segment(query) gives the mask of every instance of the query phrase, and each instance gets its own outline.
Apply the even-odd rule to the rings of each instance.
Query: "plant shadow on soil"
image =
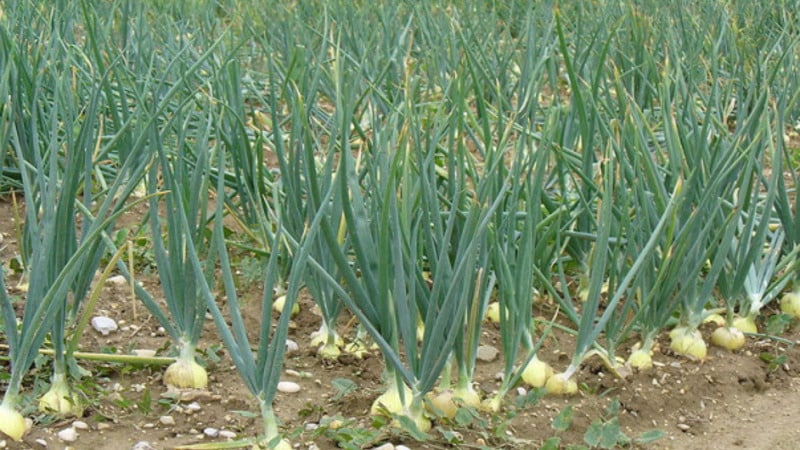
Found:
[[[296,448],[336,449],[338,440],[353,439],[350,448],[375,447],[386,441],[416,449],[465,448],[536,448],[557,437],[561,448],[585,444],[586,432],[600,421],[618,420],[620,433],[634,440],[620,443],[619,448],[688,449],[732,448],[753,449],[795,449],[800,433],[794,425],[795,406],[800,403],[800,354],[797,347],[769,339],[749,336],[746,348],[736,354],[711,347],[705,363],[691,362],[670,354],[667,341],[661,341],[655,355],[656,368],[623,381],[614,377],[596,360],[586,361],[578,375],[582,388],[579,395],[567,398],[546,397],[520,408],[511,407],[494,418],[484,416],[454,424],[437,424],[427,441],[420,442],[385,427],[376,430],[368,417],[369,407],[381,390],[382,359],[376,350],[361,359],[345,355],[332,362],[322,362],[308,346],[310,333],[319,329],[320,319],[313,311],[313,301],[305,295],[300,299],[301,312],[294,318],[289,336],[300,348],[286,355],[283,380],[298,382],[302,390],[293,394],[278,393],[274,409]],[[88,387],[91,400],[82,421],[89,425],[71,445],[58,440],[57,432],[71,425],[74,419],[60,420],[35,415],[37,422],[21,443],[7,442],[7,449],[42,448],[42,439],[49,449],[130,449],[136,442],[147,441],[157,450],[194,443],[224,440],[204,437],[206,427],[235,432],[238,439],[259,434],[258,409],[225,353],[209,319],[200,347],[205,350],[210,378],[208,391],[189,393],[180,399],[168,392],[161,382],[162,368],[99,363],[81,363],[94,374],[80,384]],[[89,329],[82,338],[81,350],[95,352],[112,348],[122,353],[137,349],[170,351],[168,339],[142,305],[132,301],[127,286],[106,285],[95,313],[109,315],[120,323],[121,330],[105,337]],[[0,200],[0,256],[5,266],[17,253],[12,205]],[[553,334],[539,354],[558,371],[566,366],[571,343],[566,335]],[[252,340],[260,327],[259,281],[246,289],[244,312]],[[475,379],[485,396],[498,387],[495,374],[503,369],[500,358],[490,362],[478,362]],[[500,335],[494,324],[485,326],[482,343],[500,348]],[[651,430],[660,430],[665,436],[648,444],[638,443],[634,439]],[[556,430],[552,423],[569,408],[572,417],[566,429]],[[158,278],[153,274],[141,277],[147,289],[158,294]],[[45,380],[46,365],[33,371],[26,386],[30,395],[33,379]],[[793,343],[800,339],[800,328],[794,323],[782,337]],[[132,211],[126,221],[131,228],[142,216],[142,211]],[[10,294],[21,296],[11,274],[7,274]],[[195,412],[185,406],[195,400],[201,407]],[[0,361],[0,372],[8,370],[7,362]],[[328,424],[330,419],[338,419],[339,428]],[[505,402],[513,406],[515,392]],[[612,418],[608,410],[618,404]]]

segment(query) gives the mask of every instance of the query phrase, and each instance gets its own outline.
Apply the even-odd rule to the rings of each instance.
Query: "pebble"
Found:
[[[96,316],[91,319],[91,324],[94,329],[98,332],[105,336],[109,334],[109,333],[118,329],[117,323],[112,318],[105,316]]]
[[[156,450],[156,449],[153,445],[146,441],[140,441],[133,445],[134,446],[130,449],[133,450]]]
[[[305,426],[305,431],[308,432],[315,431],[317,428],[318,430],[319,425],[315,423],[307,423]]]
[[[56,434],[60,440],[64,442],[74,442],[78,439],[78,434],[74,427],[68,427],[60,431]]]
[[[174,426],[176,422],[175,423],[175,419],[171,416],[167,415],[159,417],[159,421],[162,425],[169,426]]]
[[[527,395],[527,390],[523,387],[518,387],[517,389],[517,393],[519,396],[523,396]]]
[[[294,341],[290,339],[286,339],[286,351],[287,353],[291,353],[295,352],[299,350],[299,345]]]
[[[210,427],[206,427],[208,428],[204,428],[203,433],[206,437],[214,438],[218,437],[220,433],[218,429]]]
[[[233,439],[236,437],[236,433],[232,431],[228,430],[220,430],[219,432],[219,436],[223,438],[229,439]]]
[[[685,432],[687,431],[691,428],[690,425],[684,423],[680,423],[676,425],[679,429]]]
[[[285,393],[294,393],[299,392],[301,388],[299,384],[289,381],[280,381],[277,387],[278,391]]]
[[[372,450],[396,450],[394,445],[391,443],[387,443],[377,447],[372,448],[374,449]]]
[[[107,423],[103,422],[101,422],[97,424],[97,430],[100,431],[106,430],[111,428],[111,425]]]
[[[128,284],[128,282],[126,278],[122,275],[118,275],[110,277],[106,280],[106,284],[110,284],[120,286]]]
[[[4,440],[0,440],[0,448],[6,448],[7,446],[7,442]]]
[[[156,350],[148,349],[135,349],[131,352],[136,356],[146,358],[152,357],[156,356]]]
[[[196,412],[201,410],[202,408],[200,404],[196,402],[191,402],[184,407],[185,411],[192,413]]]
[[[36,439],[35,442],[39,445],[43,447],[47,447],[48,445],[46,440],[39,438],[41,439]]]
[[[494,361],[497,357],[500,351],[496,347],[483,345],[478,347],[477,352],[477,359],[485,362],[489,362]]]
[[[72,423],[72,427],[78,430],[87,430],[89,429],[89,425],[85,422],[83,421],[77,420]]]
[[[399,445],[395,447],[395,450],[411,450],[410,448],[404,445]]]

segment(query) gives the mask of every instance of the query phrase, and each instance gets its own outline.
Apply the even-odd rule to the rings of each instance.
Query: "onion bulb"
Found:
[[[286,295],[281,295],[273,301],[272,307],[276,312],[281,313],[283,312],[284,306],[286,302]],[[292,306],[291,315],[292,317],[298,314],[300,310],[299,304],[295,301]]]
[[[485,315],[486,320],[493,323],[500,323],[500,306],[499,302],[491,302],[487,307]]]
[[[636,348],[631,354],[628,359],[627,364],[634,369],[641,371],[647,370],[653,367],[652,351],[642,348]]]
[[[206,370],[195,361],[193,354],[195,349],[191,346],[191,351],[182,350],[180,357],[166,369],[163,378],[164,383],[168,386],[180,389],[203,389],[207,386],[208,378]]]
[[[572,395],[577,393],[578,389],[576,381],[571,376],[563,372],[561,373],[555,374],[548,378],[545,387],[547,393],[557,395]]]
[[[758,331],[754,318],[750,316],[743,317],[735,317],[732,323],[732,327],[737,329],[744,333],[758,333]]]
[[[400,397],[400,391],[393,383],[390,388],[376,399],[373,403],[370,410],[370,414],[374,416],[393,416],[398,415],[407,417],[412,421],[421,432],[429,432],[433,424],[424,415],[421,403],[417,406],[412,403],[413,394],[410,388],[403,384],[404,394],[403,400]],[[393,420],[392,423],[394,427],[402,427],[400,422]]]
[[[522,371],[521,377],[524,382],[530,386],[537,388],[543,387],[551,376],[553,376],[553,368],[546,363],[542,361],[535,355]]]
[[[81,399],[76,393],[71,390],[64,374],[53,374],[52,383],[50,389],[40,398],[38,406],[40,411],[51,414],[55,414],[67,417],[70,416],[81,417],[83,413],[83,408]]]
[[[680,355],[686,356],[691,359],[700,360],[705,359],[707,352],[707,347],[705,342],[702,337],[701,333],[695,329],[690,330],[685,327],[674,328],[670,333],[671,342],[670,346],[671,350]]]
[[[434,416],[444,417],[451,420],[454,419],[458,410],[458,406],[454,398],[454,394],[451,389],[447,389],[436,394],[431,394],[428,398],[431,409]]]
[[[795,318],[800,318],[800,290],[795,290],[784,295],[781,300],[781,311],[786,314],[793,316]]]
[[[714,313],[710,314],[704,318],[703,323],[713,323],[717,325],[718,326],[723,326],[727,323],[726,322],[725,318],[721,315],[717,313]]]
[[[330,329],[323,321],[321,328],[310,335],[311,339],[310,344],[313,347],[317,347],[317,354],[321,356],[323,359],[332,360],[337,359],[341,352],[340,348],[344,346],[344,341],[335,331]]]
[[[398,414],[402,412],[404,407],[402,400],[409,402],[413,395],[411,389],[404,385],[404,397],[401,401],[399,390],[393,383],[388,390],[382,394],[373,402],[369,413],[374,416],[392,414]]]
[[[712,333],[711,342],[717,346],[732,351],[740,349],[745,345],[745,335],[738,327],[719,327]]]
[[[4,434],[6,435],[15,441],[20,441],[27,430],[25,420],[21,413],[11,406],[5,403],[0,406],[0,434]]]

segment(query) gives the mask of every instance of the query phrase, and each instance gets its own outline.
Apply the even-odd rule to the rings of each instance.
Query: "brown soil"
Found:
[[[458,426],[442,424],[433,429],[430,440],[421,443],[389,431],[370,445],[377,446],[384,442],[401,443],[413,449],[466,448],[538,448],[547,438],[560,437],[562,447],[583,444],[584,434],[594,420],[611,418],[606,409],[615,398],[621,404],[618,417],[622,432],[632,438],[653,429],[662,430],[666,436],[648,445],[633,444],[634,448],[677,449],[739,448],[746,449],[795,449],[800,433],[793,421],[800,398],[800,354],[795,346],[750,337],[746,350],[734,353],[712,348],[705,363],[690,362],[670,354],[664,342],[656,354],[657,368],[624,381],[617,380],[593,359],[585,364],[578,377],[584,388],[579,395],[568,398],[545,397],[534,404],[516,409],[497,417]],[[261,431],[256,419],[258,410],[215,335],[213,323],[208,321],[202,348],[221,357],[217,362],[209,356],[210,389],[192,395],[202,408],[190,416],[177,410],[186,403],[165,396],[160,367],[144,368],[115,364],[84,363],[94,376],[91,382],[92,401],[83,419],[92,429],[81,432],[72,449],[130,449],[136,442],[147,441],[158,449],[214,440],[201,437],[205,426],[234,431],[239,438],[254,436]],[[284,368],[295,372],[283,376],[302,385],[299,394],[279,394],[274,409],[297,448],[336,449],[332,430],[327,433],[306,431],[306,424],[318,423],[325,417],[342,417],[346,425],[369,428],[368,409],[381,388],[382,361],[377,351],[361,360],[345,356],[334,362],[323,362],[308,348],[309,334],[319,328],[319,319],[313,312],[313,301],[303,296],[300,314],[295,318],[289,335],[302,349],[287,356]],[[119,321],[123,329],[106,337],[87,329],[80,348],[86,352],[115,347],[120,353],[136,349],[159,349],[163,355],[169,352],[169,341],[143,306],[132,301],[127,287],[106,286],[98,309]],[[7,442],[8,448],[43,448],[35,441],[46,440],[48,450],[67,447],[55,435],[73,420],[54,421],[35,415],[37,422],[22,443]],[[11,204],[0,200],[0,256],[6,269],[17,249]],[[540,355],[557,369],[566,367],[569,339],[562,336],[548,340]],[[502,359],[478,365],[476,379],[485,395],[498,387],[493,375],[502,369]],[[250,288],[244,313],[254,333],[259,326],[258,285]],[[550,424],[567,406],[573,406],[574,419],[567,431],[556,431]],[[355,382],[358,388],[339,397],[332,381],[341,378]],[[499,347],[499,335],[495,327],[487,324],[483,343]],[[786,361],[774,368],[758,357],[763,354],[786,355]],[[464,438],[461,444],[448,445],[445,436],[453,430]],[[794,343],[800,338],[800,328],[795,326],[783,337]],[[158,292],[157,276],[144,277],[149,291]],[[9,289],[19,296],[13,274],[7,273]],[[139,212],[135,211],[123,225],[134,228]],[[165,426],[158,421],[164,415],[172,416],[176,424]],[[8,370],[7,363],[0,361],[0,372]]]

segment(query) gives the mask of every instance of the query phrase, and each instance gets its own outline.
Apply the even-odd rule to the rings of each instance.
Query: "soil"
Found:
[[[711,347],[703,364],[672,356],[665,340],[655,354],[656,367],[648,372],[634,374],[627,380],[618,380],[596,360],[586,361],[579,374],[581,393],[569,398],[545,397],[522,407],[511,407],[493,418],[487,416],[457,425],[438,424],[424,443],[385,427],[366,447],[371,448],[389,442],[415,449],[467,448],[539,448],[547,439],[559,437],[561,448],[584,443],[584,435],[594,420],[612,424],[616,416],[622,432],[633,440],[648,431],[660,430],[665,436],[648,444],[633,442],[628,447],[660,449],[796,449],[800,430],[794,426],[795,405],[800,404],[800,353],[793,343],[800,339],[800,327],[794,325],[782,336],[787,342],[749,337],[746,349],[735,353]],[[257,407],[216,337],[214,325],[209,319],[200,348],[204,350],[211,380],[207,391],[186,393],[184,400],[169,394],[161,381],[162,367],[138,367],[130,365],[81,362],[93,375],[79,383],[89,391],[90,404],[81,420],[89,425],[70,446],[75,449],[130,449],[139,441],[147,441],[155,450],[202,442],[221,442],[225,439],[203,437],[205,427],[233,431],[238,438],[253,437],[261,431]],[[300,347],[286,356],[283,380],[298,382],[302,389],[295,394],[278,393],[274,410],[297,449],[338,449],[335,438],[343,439],[350,433],[373,429],[368,418],[369,405],[381,392],[382,359],[376,350],[361,360],[347,355],[334,362],[321,361],[308,347],[309,334],[319,328],[320,319],[313,311],[313,301],[305,295],[300,299],[301,311],[293,320],[290,336]],[[168,338],[138,300],[132,302],[128,287],[106,284],[96,311],[114,318],[122,328],[105,337],[88,328],[81,340],[82,351],[151,349],[168,356],[172,350]],[[6,440],[7,448],[42,448],[42,439],[50,450],[68,447],[55,434],[73,423],[75,419],[61,420],[32,415],[36,422],[21,444]],[[12,203],[0,200],[0,252],[11,294],[22,296],[8,262],[18,253]],[[540,350],[540,357],[558,369],[567,366],[567,350],[571,348],[568,336],[556,335]],[[261,325],[258,282],[246,287],[244,313],[252,338]],[[497,388],[496,374],[502,370],[502,357],[490,362],[479,362],[475,379],[484,395]],[[28,394],[43,386],[47,364],[33,370],[26,384]],[[567,430],[556,431],[551,423],[570,406],[574,417]],[[142,279],[151,293],[158,293],[158,281],[151,268],[141,267]],[[500,348],[498,330],[492,324],[486,325],[482,343]],[[120,225],[134,230],[143,211],[132,211]],[[333,384],[344,378],[355,383],[356,388],[341,392]],[[786,356],[780,364],[768,364],[762,355]],[[196,400],[201,409],[189,415],[186,404]],[[343,427],[325,426],[329,418],[338,418]],[[458,444],[447,444],[454,432],[463,440]],[[174,424],[162,424],[161,416],[172,416]],[[518,393],[514,391],[505,403],[512,406]],[[0,358],[0,372],[8,370],[7,362]],[[619,412],[607,410],[618,402]]]

